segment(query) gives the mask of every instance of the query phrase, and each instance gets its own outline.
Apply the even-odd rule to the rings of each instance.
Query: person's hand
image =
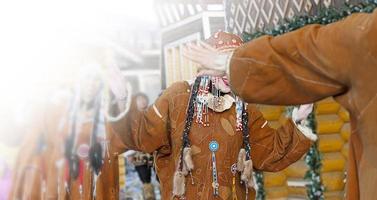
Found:
[[[107,85],[113,94],[114,94],[115,98],[119,100],[126,99],[127,95],[127,86],[125,77],[123,76],[121,71],[115,62],[113,56],[110,52],[106,52],[105,59],[102,69],[102,73],[104,81]]]
[[[199,75],[204,75],[221,76],[225,75],[227,62],[232,53],[232,51],[230,50],[225,52],[221,51],[218,50],[203,42],[201,42],[197,45],[188,45],[188,48],[183,50],[183,56],[192,61],[200,65],[199,70],[201,71]]]
[[[301,106],[297,109],[294,109],[292,113],[292,117],[295,122],[300,123],[301,121],[306,119],[313,110],[313,104],[305,104],[303,105],[299,105]]]
[[[108,86],[111,91],[114,95],[116,99],[125,99],[127,95],[126,82],[125,78],[123,77],[122,73],[118,67],[116,66],[109,65],[104,68],[104,80],[105,82]]]
[[[313,110],[313,104],[304,104],[306,105],[301,105],[299,108],[295,107],[292,113],[292,119],[295,123],[297,127],[303,135],[312,141],[316,141],[318,138],[318,136],[312,132],[314,131],[307,125],[309,125],[308,121],[305,121],[305,120]]]

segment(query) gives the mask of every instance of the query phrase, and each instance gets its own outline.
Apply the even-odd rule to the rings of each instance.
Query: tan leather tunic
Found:
[[[164,200],[172,198],[173,177],[179,157],[182,142],[181,138],[185,122],[186,110],[190,93],[190,87],[187,82],[177,82],[167,89],[146,112],[138,112],[133,102],[127,115],[119,121],[108,123],[110,131],[119,136],[127,148],[147,152],[157,151],[156,161],[155,159],[157,173],[161,183],[161,193]],[[192,186],[190,177],[186,177],[186,200],[231,199],[232,178],[231,165],[235,163],[242,144],[242,133],[236,131],[236,117],[234,105],[230,109],[220,113],[209,112],[210,127],[204,127],[194,122],[189,137],[192,144],[194,168],[193,175],[194,182]],[[255,106],[248,105],[249,118],[251,154],[255,169],[266,171],[279,171],[301,158],[309,148],[312,143],[295,126],[291,120],[277,130],[271,128],[265,124],[265,120]],[[213,140],[217,140],[220,148],[216,154],[220,196],[216,199],[213,195],[212,186],[211,154],[208,143]],[[236,192],[239,200],[245,199],[245,187],[239,183],[239,175],[237,175]],[[250,193],[250,199],[254,198],[255,190]]]

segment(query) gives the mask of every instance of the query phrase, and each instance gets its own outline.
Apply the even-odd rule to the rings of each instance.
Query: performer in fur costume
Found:
[[[302,123],[312,109],[311,105],[302,106],[296,111],[297,115],[287,121],[284,125],[277,129],[272,129],[255,106],[244,102],[231,91],[226,77],[212,76],[199,76],[193,81],[185,81],[177,82],[168,87],[158,99],[144,112],[137,111],[136,102],[127,103],[123,100],[131,93],[124,87],[124,80],[114,78],[110,88],[114,96],[114,103],[109,105],[109,116],[120,116],[115,120],[107,121],[108,130],[119,137],[127,149],[132,149],[149,153],[157,151],[155,160],[157,173],[160,179],[162,199],[227,199],[255,199],[255,186],[253,178],[253,169],[273,172],[282,170],[302,157],[308,150],[316,136],[311,133]],[[222,51],[229,51],[239,46],[243,43],[240,38],[234,35],[223,32],[219,32],[207,40],[208,45]],[[118,75],[116,68],[111,68],[108,73],[114,77]]]

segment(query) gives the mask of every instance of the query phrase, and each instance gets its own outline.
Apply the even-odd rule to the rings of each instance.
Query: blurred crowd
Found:
[[[130,151],[125,154],[126,149],[105,127],[106,113],[108,101],[106,88],[101,70],[96,65],[83,67],[78,72],[77,81],[62,87],[56,88],[37,104],[33,104],[24,126],[19,126],[16,131],[24,132],[19,138],[18,153],[12,165],[4,160],[3,155],[0,156],[0,199],[65,199],[69,197],[73,199],[108,199],[111,195],[111,199],[145,199],[152,200],[158,198],[159,190],[158,178],[155,178],[153,155],[145,153]],[[146,109],[149,103],[148,96],[143,93],[136,93],[132,98],[136,101],[138,110],[142,111]]]

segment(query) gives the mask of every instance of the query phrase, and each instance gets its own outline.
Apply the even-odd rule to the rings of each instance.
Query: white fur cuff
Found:
[[[299,108],[295,107],[292,112],[292,120],[296,126],[300,131],[302,133],[309,139],[312,141],[316,141],[318,138],[319,137],[315,134],[313,132],[308,126],[308,121],[306,120],[302,120],[299,124],[297,123],[298,113],[298,109]]]
[[[313,132],[307,125],[306,127],[307,122],[308,121],[304,120],[300,123],[302,124],[297,124],[295,123],[296,126],[300,131],[305,136],[312,141],[316,141],[318,138],[319,137],[315,134]]]
[[[126,86],[127,90],[127,95],[126,99],[117,102],[117,104],[123,104],[124,110],[120,112],[117,116],[113,116],[110,112],[110,107],[115,105],[110,104],[111,100],[108,95],[107,97],[106,95],[105,103],[106,107],[105,108],[105,114],[106,118],[109,122],[113,122],[118,121],[124,117],[128,112],[130,108],[132,96],[132,88],[130,84],[128,82]]]

